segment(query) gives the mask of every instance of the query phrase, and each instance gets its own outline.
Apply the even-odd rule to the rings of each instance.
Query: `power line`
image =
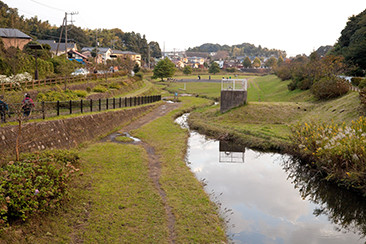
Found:
[[[38,4],[43,6],[46,7],[59,11],[63,12],[67,12],[66,11],[55,7],[53,7],[49,5],[42,3],[39,2],[35,0],[29,0],[31,1]]]

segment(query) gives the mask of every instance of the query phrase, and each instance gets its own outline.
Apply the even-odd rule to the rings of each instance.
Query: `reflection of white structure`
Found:
[[[226,142],[224,141],[220,141],[219,146],[219,162],[222,163],[244,163],[245,149],[245,147],[239,146],[235,144]]]
[[[244,163],[244,160],[245,152],[236,152],[220,151],[219,160],[220,163]]]

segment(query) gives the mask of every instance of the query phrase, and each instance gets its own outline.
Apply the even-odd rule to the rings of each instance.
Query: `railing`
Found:
[[[117,72],[115,73],[93,74],[89,74],[85,76],[83,75],[60,77],[51,78],[38,80],[14,82],[5,82],[0,84],[2,93],[6,91],[14,90],[22,88],[23,89],[34,89],[42,86],[62,84],[72,83],[84,81],[88,81],[92,80],[101,79],[106,78],[104,79],[120,76],[125,74],[121,72]]]
[[[97,99],[91,99],[72,101],[43,102],[35,103],[35,107],[33,108],[29,117],[31,119],[45,119],[51,117],[55,117],[63,115],[75,114],[79,113],[80,114],[88,112],[94,112],[113,109],[136,106],[146,104],[153,103],[161,100],[161,95],[154,95],[152,96],[124,97],[115,98]],[[12,109],[12,107],[19,107],[22,105],[20,104],[12,104],[12,106],[9,106],[10,118],[7,117],[5,122],[15,121],[17,117],[15,113]]]

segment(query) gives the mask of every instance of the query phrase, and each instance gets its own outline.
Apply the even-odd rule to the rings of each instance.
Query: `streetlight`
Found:
[[[39,50],[43,49],[42,45],[38,44],[32,44],[28,45],[29,48],[33,50],[35,50],[35,56],[34,54],[36,66],[35,69],[35,80],[38,80],[38,60],[37,62],[38,55],[37,50]]]

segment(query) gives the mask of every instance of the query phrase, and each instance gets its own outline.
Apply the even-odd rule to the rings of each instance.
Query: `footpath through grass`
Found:
[[[184,160],[186,150],[187,132],[181,129],[179,125],[175,124],[173,121],[176,116],[188,110],[193,106],[197,107],[208,104],[209,100],[194,98],[181,98],[185,103],[178,111],[174,111],[148,124],[133,132],[133,135],[145,141],[155,148],[157,154],[160,156],[162,164],[160,183],[162,188],[166,194],[168,205],[172,207],[172,210],[176,220],[175,230],[176,234],[176,243],[221,243],[226,241],[225,230],[222,219],[217,214],[218,209],[210,200],[208,195],[202,189],[202,184],[198,182],[194,175],[189,169]]]
[[[0,233],[1,243],[171,243],[171,237],[169,231],[164,203],[149,174],[148,157],[147,153],[141,145],[124,144],[105,142],[90,145],[80,151],[81,163],[79,168],[82,176],[77,177],[70,187],[71,197],[62,208],[41,216],[32,217],[25,223],[14,223],[8,228]],[[178,125],[174,123],[175,116],[198,106],[204,106],[213,102],[205,99],[195,98],[182,98],[183,104],[180,108],[140,128],[133,134],[153,146],[162,164],[160,184],[166,195],[167,203],[172,210],[175,220],[174,230],[176,243],[226,243],[226,238],[224,222],[219,216],[217,206],[211,202],[209,196],[204,192],[202,184],[197,180],[184,161],[188,133]]]

